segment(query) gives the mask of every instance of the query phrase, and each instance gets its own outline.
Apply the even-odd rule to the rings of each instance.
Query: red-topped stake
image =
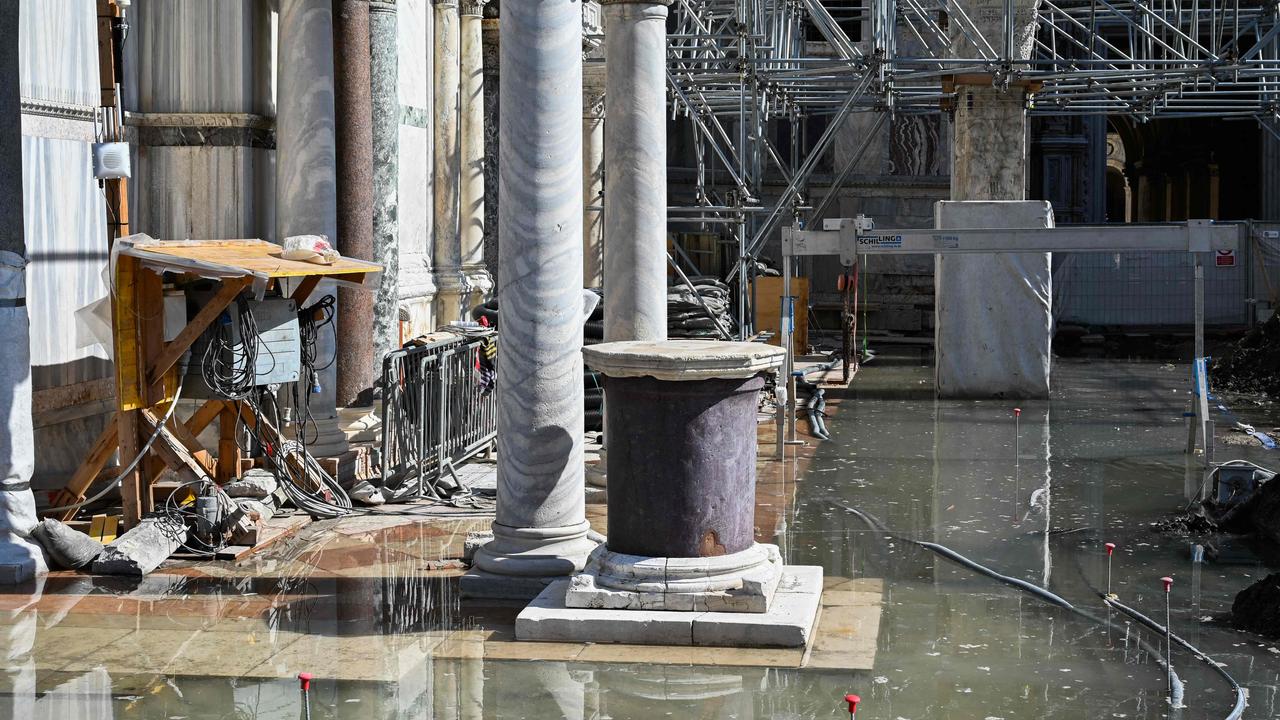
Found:
[[[1166,576],[1161,578],[1166,593],[1170,593],[1173,582],[1173,578]]]
[[[309,704],[309,690],[311,682],[313,678],[312,674],[304,672],[297,675],[299,681],[303,704],[304,713],[303,714],[305,720],[310,720],[311,716]]]
[[[1109,542],[1104,545],[1106,549],[1108,558],[1107,565],[1107,598],[1114,598],[1117,596],[1112,593],[1111,586],[1112,570],[1111,572],[1112,558],[1113,554],[1117,546],[1115,543]]]
[[[856,714],[856,709],[861,700],[860,696],[853,694],[846,694],[844,699],[847,704],[850,715],[850,719],[853,720]]]
[[[1016,407],[1013,409],[1015,417],[1020,417],[1022,411],[1020,407]]]

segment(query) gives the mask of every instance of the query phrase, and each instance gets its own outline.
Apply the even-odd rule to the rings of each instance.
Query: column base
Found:
[[[585,520],[573,526],[545,528],[514,528],[493,522],[493,539],[475,549],[471,570],[459,580],[463,597],[505,599],[533,599],[553,581],[563,579],[585,568],[588,556],[600,545],[590,531],[589,523]]]
[[[438,328],[453,322],[470,320],[470,317],[464,317],[470,308],[465,306],[472,291],[469,279],[462,268],[436,268],[434,278],[437,291],[434,301],[434,311]]]
[[[758,543],[744,551],[722,556],[694,558],[654,558],[614,553],[602,545],[592,553],[583,572],[571,578],[564,601],[566,607],[575,608],[760,613],[767,612],[780,582],[783,564],[777,546]]]
[[[306,448],[312,456],[319,458],[335,457],[345,454],[350,448],[346,434],[343,430],[336,415],[332,417],[316,417],[307,432],[311,439]]]
[[[587,467],[585,473],[585,481],[587,485],[598,488],[607,488],[607,448],[602,445],[598,452],[598,458],[597,462]]]
[[[32,541],[9,531],[0,532],[0,585],[16,585],[48,572],[48,568],[42,548]]]

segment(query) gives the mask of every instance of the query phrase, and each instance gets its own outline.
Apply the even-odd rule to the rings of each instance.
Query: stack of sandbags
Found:
[[[708,316],[707,309],[717,318],[720,327],[732,335],[737,330],[732,315],[729,287],[717,278],[709,277],[690,278],[697,291],[697,295],[685,284],[672,285],[668,291],[668,336],[672,338],[695,338],[710,339],[721,338],[715,322]]]

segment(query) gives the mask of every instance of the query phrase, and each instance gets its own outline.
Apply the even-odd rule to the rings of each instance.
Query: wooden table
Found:
[[[235,435],[237,420],[247,408],[219,399],[208,400],[184,423],[174,417],[160,426],[178,388],[177,364],[186,351],[241,293],[283,289],[282,280],[297,282],[289,296],[300,308],[324,278],[364,285],[383,269],[379,265],[343,257],[330,266],[282,259],[280,246],[259,240],[218,240],[214,241],[159,241],[143,244],[119,242],[113,279],[113,328],[116,375],[117,419],[98,436],[89,454],[54,502],[55,507],[81,502],[111,456],[118,450],[122,466],[133,459],[154,432],[157,436],[147,456],[122,479],[123,525],[130,528],[154,508],[150,488],[164,468],[172,469],[185,481],[212,477],[223,483],[239,475],[240,455]],[[214,279],[219,285],[211,301],[204,305],[171,342],[164,342],[163,277],[166,273],[190,279]],[[216,419],[219,423],[219,441],[216,455],[204,448],[196,437]],[[75,516],[76,508],[58,514],[65,521]]]

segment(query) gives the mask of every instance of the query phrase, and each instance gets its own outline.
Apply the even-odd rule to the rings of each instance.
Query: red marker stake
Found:
[[[313,676],[309,673],[299,673],[297,677],[300,684],[300,690],[303,702],[304,716],[305,720],[311,720],[309,701],[309,689]]]
[[[1168,682],[1170,695],[1172,696],[1172,676],[1173,672],[1171,662],[1171,647],[1170,598],[1171,586],[1174,580],[1170,577],[1166,576],[1161,578],[1166,595],[1166,667],[1169,675]]]
[[[1107,594],[1108,598],[1114,598],[1115,596],[1111,590],[1111,583],[1112,573],[1111,569],[1113,552],[1116,548],[1116,544],[1111,542],[1107,542],[1104,547],[1106,548],[1108,560],[1107,565]]]
[[[848,706],[848,711],[850,715],[850,720],[854,720],[857,706],[861,700],[859,695],[854,694],[847,694],[844,698]]]

